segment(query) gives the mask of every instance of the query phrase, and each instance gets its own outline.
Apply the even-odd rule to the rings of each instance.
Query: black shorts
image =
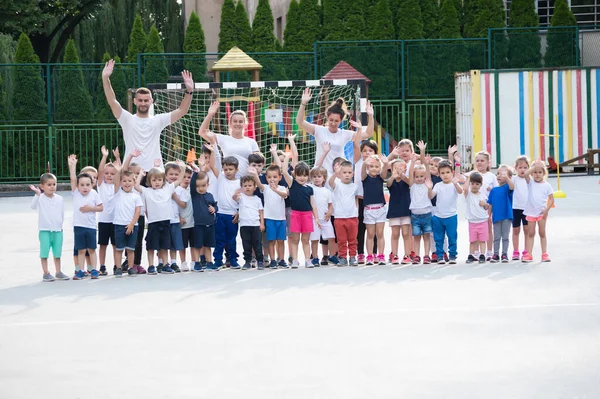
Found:
[[[148,231],[145,238],[146,242],[146,250],[171,250],[171,237],[170,220],[164,220],[151,223],[148,226]]]
[[[194,227],[190,227],[192,228],[185,228],[181,230],[183,243],[184,248],[193,248],[194,246]]]
[[[98,225],[98,245],[106,245],[110,244],[115,245],[116,243],[115,238],[114,227],[113,223],[109,223],[99,222]]]
[[[526,217],[524,214],[524,210],[517,209],[513,209],[513,217],[512,226],[513,228],[517,228],[521,226],[521,223],[524,227],[528,225],[528,220],[527,222]]]
[[[211,225],[207,226],[203,225],[195,225],[194,228],[194,248],[200,249],[200,248],[204,247],[215,248],[215,225]]]

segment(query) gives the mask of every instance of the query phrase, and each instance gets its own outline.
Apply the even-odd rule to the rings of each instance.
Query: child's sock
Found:
[[[171,264],[176,264],[176,259],[171,259]]]

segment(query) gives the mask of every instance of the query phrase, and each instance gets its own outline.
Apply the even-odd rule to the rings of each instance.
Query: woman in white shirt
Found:
[[[223,157],[232,156],[236,158],[239,164],[238,171],[240,176],[246,175],[248,164],[248,156],[253,153],[259,153],[259,147],[255,140],[244,136],[244,132],[248,123],[245,112],[241,110],[236,110],[231,113],[228,123],[229,135],[226,135],[214,133],[209,130],[210,123],[214,116],[218,111],[220,103],[217,100],[210,105],[207,115],[199,129],[199,135],[211,144],[215,139],[223,152]]]

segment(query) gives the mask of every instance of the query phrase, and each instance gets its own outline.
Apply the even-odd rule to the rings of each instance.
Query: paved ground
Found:
[[[549,246],[552,263],[477,265],[434,266],[334,268],[264,271],[239,271],[130,278],[41,283],[35,213],[29,210],[29,198],[0,198],[0,265],[0,398],[277,398],[459,398],[600,398],[600,262],[597,257],[600,191],[597,177],[574,177],[562,179],[568,199],[559,201],[549,220]],[[461,221],[459,236],[460,259],[464,259],[468,245],[465,221]],[[65,271],[73,272],[69,251],[73,236],[67,227],[64,255]]]

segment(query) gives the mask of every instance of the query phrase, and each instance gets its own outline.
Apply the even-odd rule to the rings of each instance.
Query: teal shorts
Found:
[[[40,258],[47,259],[51,249],[54,258],[59,258],[61,257],[63,241],[63,232],[49,231],[39,231],[40,251]]]

